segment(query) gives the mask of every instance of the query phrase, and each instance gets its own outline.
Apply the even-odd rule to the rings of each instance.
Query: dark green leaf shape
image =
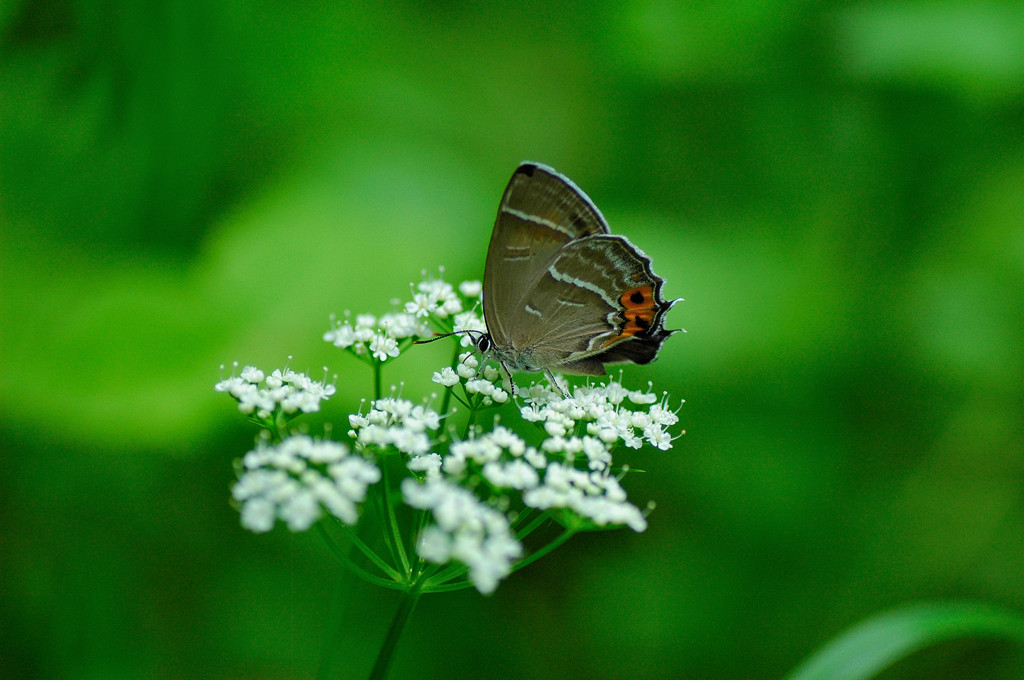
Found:
[[[1007,639],[1024,645],[1024,615],[985,603],[923,603],[894,609],[861,622],[830,642],[796,669],[786,680],[861,680],[870,678],[907,656],[926,647],[954,639],[969,638]]]

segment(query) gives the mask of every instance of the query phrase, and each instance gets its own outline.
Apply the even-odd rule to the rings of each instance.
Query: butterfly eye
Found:
[[[480,352],[484,353],[488,352],[491,347],[492,342],[488,334],[482,334],[476,339],[475,343],[477,347]]]

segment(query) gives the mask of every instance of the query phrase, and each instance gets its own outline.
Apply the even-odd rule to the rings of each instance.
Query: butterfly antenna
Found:
[[[432,338],[417,340],[412,343],[415,344],[426,344],[455,335],[458,335],[466,333],[479,333],[481,337],[486,335],[485,332],[473,329],[465,329],[463,330],[440,334],[435,334]]]
[[[423,339],[415,340],[412,344],[426,344],[454,335],[456,335],[460,332],[449,332],[451,333],[436,334],[432,337],[427,339]]]

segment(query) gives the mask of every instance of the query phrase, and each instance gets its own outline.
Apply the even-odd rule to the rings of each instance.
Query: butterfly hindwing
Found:
[[[510,312],[510,324],[513,329],[510,339],[513,346],[530,350],[530,363],[543,367],[557,367],[564,372],[576,372],[585,369],[585,374],[601,374],[605,372],[586,359],[598,358],[600,364],[621,361],[646,363],[655,357],[659,346],[671,332],[663,330],[664,316],[674,301],[666,301],[661,294],[662,280],[653,273],[648,257],[623,237],[614,235],[596,235],[577,240],[565,245],[549,264],[518,306]]]

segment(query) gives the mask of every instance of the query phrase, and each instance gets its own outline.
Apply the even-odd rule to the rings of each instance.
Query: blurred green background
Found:
[[[498,199],[519,160],[544,161],[570,176],[597,202],[613,226],[650,254],[670,296],[682,296],[668,323],[689,331],[668,341],[657,363],[626,374],[688,401],[679,415],[687,433],[670,453],[638,453],[627,486],[635,503],[658,502],[645,535],[625,531],[584,536],[511,578],[487,599],[471,591],[424,598],[394,660],[394,678],[780,678],[824,642],[869,614],[906,602],[964,597],[1024,609],[1024,4],[975,2],[589,2],[149,3],[77,1],[0,3],[0,449],[0,675],[21,678],[312,678],[340,577],[314,535],[249,535],[228,503],[232,460],[250,447],[254,430],[212,386],[230,361],[338,372],[339,390],[323,417],[339,422],[371,391],[369,371],[320,340],[332,311],[384,312],[426,270],[445,265],[452,281],[479,277]],[[959,641],[915,656],[889,672],[889,678],[1019,678],[1022,656],[1003,644]],[[341,590],[351,613],[344,643],[354,677],[365,677],[394,606],[392,595],[358,584]],[[401,358],[385,376],[415,397],[433,390],[428,374],[447,359],[448,348],[425,347]]]

